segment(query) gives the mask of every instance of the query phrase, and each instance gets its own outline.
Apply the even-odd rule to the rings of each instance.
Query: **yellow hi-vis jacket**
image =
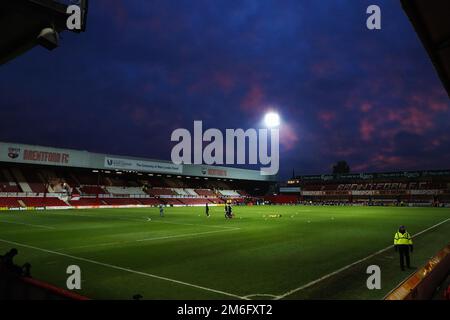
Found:
[[[410,235],[406,230],[404,234],[403,234],[399,232],[396,232],[394,236],[394,245],[411,245],[413,244],[412,239]]]

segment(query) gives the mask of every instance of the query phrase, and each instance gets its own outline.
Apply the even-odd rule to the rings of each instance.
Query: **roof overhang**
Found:
[[[62,31],[67,30],[66,24],[69,16],[66,12],[67,11],[68,3],[61,0],[57,1],[51,0],[2,0],[0,3],[0,65],[24,53],[40,43],[39,36],[45,28],[53,29],[56,42],[54,47],[56,47],[58,35]],[[82,11],[82,26],[81,30],[74,30],[74,32],[84,31],[86,24],[87,8],[88,0],[80,0],[79,4]],[[49,49],[53,49],[50,47],[45,46]]]
[[[404,10],[408,16],[431,60],[450,98],[450,8],[450,0],[401,0],[402,5]]]

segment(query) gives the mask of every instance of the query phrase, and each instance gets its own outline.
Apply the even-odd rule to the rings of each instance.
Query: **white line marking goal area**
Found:
[[[32,227],[48,229],[56,229],[55,227],[43,225],[33,224],[20,222],[16,222],[0,220],[0,223],[12,224],[19,225],[27,226]]]
[[[57,251],[63,251],[75,249],[88,248],[92,248],[109,246],[113,246],[129,244],[139,242],[155,241],[179,238],[189,238],[198,237],[211,234],[227,232],[241,230],[240,228],[232,228],[228,229],[225,229],[209,231],[193,233],[180,234],[155,237],[126,241],[119,241],[104,243],[102,243],[87,245],[70,247],[55,249]]]
[[[77,213],[77,214],[70,213],[70,217],[83,217],[96,219],[117,220],[134,222],[143,223],[161,223],[177,225],[186,226],[204,227],[208,228],[231,229],[236,229],[236,227],[208,224],[197,224],[178,222],[159,220],[162,218],[157,217],[151,218],[146,216],[140,217],[129,217],[114,215],[109,216],[92,214],[91,215],[87,214],[81,214]],[[48,214],[55,215],[65,216],[69,216],[68,214],[64,213],[49,212]]]

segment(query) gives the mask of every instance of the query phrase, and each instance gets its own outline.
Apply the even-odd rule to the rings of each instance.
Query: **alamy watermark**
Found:
[[[81,288],[81,268],[77,265],[71,265],[67,267],[66,272],[69,276],[66,281],[66,287],[70,290],[80,290]]]
[[[80,5],[74,4],[68,5],[66,9],[66,13],[68,17],[66,21],[66,25],[67,29],[72,31],[77,30],[82,30],[84,22],[82,21],[84,20],[83,16],[86,14],[87,4],[85,1],[79,1]]]
[[[370,275],[367,279],[366,284],[367,288],[370,290],[380,290],[381,288],[381,270],[379,266],[377,265],[371,265],[367,267],[366,272],[366,273]]]
[[[381,8],[377,5],[370,5],[369,7],[368,5],[366,12],[369,16],[366,21],[366,25],[367,29],[372,30],[381,30]]]
[[[184,128],[179,128],[173,131],[171,137],[171,142],[178,142],[172,149],[171,156],[172,162],[176,164],[196,164],[221,165],[225,164],[230,165],[260,165],[265,166],[260,168],[260,175],[274,175],[278,173],[279,167],[279,128],[265,128],[257,129],[251,128],[244,131],[243,129],[226,129],[224,134],[218,129],[214,128],[210,128],[203,132],[203,125],[202,121],[194,121],[193,136],[190,131]]]

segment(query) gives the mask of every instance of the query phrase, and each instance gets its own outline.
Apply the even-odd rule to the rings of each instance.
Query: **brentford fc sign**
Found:
[[[47,163],[68,164],[70,156],[66,153],[52,152],[39,151],[33,150],[29,150],[25,149],[23,153],[23,160],[40,162]]]
[[[43,163],[54,164],[68,164],[71,156],[67,153],[57,152],[51,152],[39,150],[27,149],[28,148],[23,149],[15,147],[8,147],[8,158],[14,160],[20,160]]]

